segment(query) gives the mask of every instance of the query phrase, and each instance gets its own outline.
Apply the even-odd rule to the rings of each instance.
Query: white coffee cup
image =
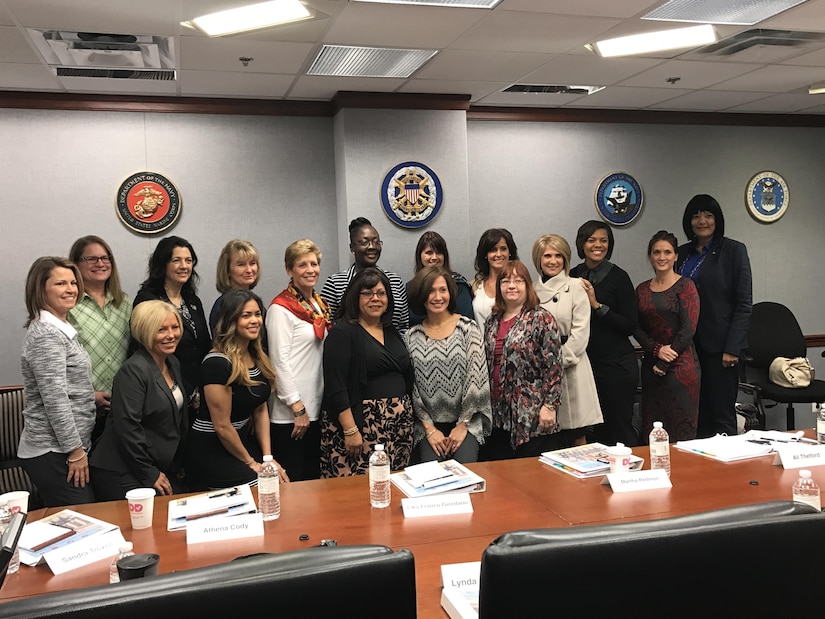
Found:
[[[630,472],[630,456],[633,454],[631,448],[627,447],[622,443],[618,443],[614,446],[607,448],[608,460],[610,467],[610,472],[613,474]]]
[[[28,505],[30,494],[28,491],[12,491],[0,495],[0,504],[3,500],[7,501],[9,509],[13,513],[19,512],[26,513],[28,512]]]
[[[137,488],[126,493],[126,497],[128,505],[133,529],[142,529],[151,527],[153,518],[154,499],[156,492],[154,488]]]

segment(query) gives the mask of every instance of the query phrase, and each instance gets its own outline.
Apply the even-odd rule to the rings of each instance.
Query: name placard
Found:
[[[186,524],[187,544],[192,544],[215,541],[220,541],[250,537],[264,536],[264,530],[262,513],[254,513],[228,517],[199,519]]]
[[[602,485],[609,485],[614,492],[629,492],[643,490],[672,488],[672,484],[669,477],[664,469],[654,469],[652,470],[634,471],[618,474],[608,474],[604,476],[601,482]]]
[[[472,513],[473,509],[469,493],[459,493],[455,494],[438,495],[418,498],[403,498],[401,501],[403,511],[405,518]]]
[[[84,566],[106,558],[110,558],[118,555],[120,546],[125,541],[119,529],[114,530],[98,535],[93,535],[46,553],[43,557],[54,575],[58,575]]]
[[[796,469],[813,467],[825,464],[825,445],[793,444],[776,444],[774,447],[776,454],[774,458],[773,464],[777,465],[781,464],[784,469]]]

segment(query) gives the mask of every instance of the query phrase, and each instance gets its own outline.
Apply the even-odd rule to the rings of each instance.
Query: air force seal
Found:
[[[417,162],[405,162],[396,166],[385,176],[381,188],[381,202],[386,215],[397,225],[407,228],[419,228],[431,222],[438,212],[443,202],[443,189],[437,176],[429,167]]]
[[[116,209],[119,217],[124,224],[133,231],[144,234],[154,234],[165,230],[174,224],[180,214],[181,206],[180,194],[174,184],[162,175],[151,172],[140,172],[129,177],[121,184],[116,197]]]
[[[745,201],[749,212],[755,219],[764,223],[771,223],[782,217],[787,211],[790,199],[789,188],[785,180],[777,173],[770,171],[762,171],[752,177],[746,188],[745,195]]]
[[[643,205],[643,194],[641,186],[632,176],[622,172],[617,172],[604,177],[600,182],[596,190],[594,198],[596,209],[601,217],[610,224],[619,226],[629,224],[639,215]]]

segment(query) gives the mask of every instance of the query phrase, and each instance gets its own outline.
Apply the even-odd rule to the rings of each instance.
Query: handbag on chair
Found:
[[[803,357],[790,358],[782,357],[777,357],[771,363],[769,369],[769,380],[773,383],[779,386],[789,388],[801,388],[808,387],[814,379],[814,369],[807,358]]]

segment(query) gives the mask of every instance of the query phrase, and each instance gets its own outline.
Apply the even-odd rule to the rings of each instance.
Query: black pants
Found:
[[[423,462],[452,459],[460,463],[470,463],[478,461],[479,453],[479,444],[473,435],[467,432],[465,438],[455,453],[447,458],[442,458],[438,456],[430,445],[426,438],[419,443],[416,448],[416,462]],[[441,423],[439,422],[434,424],[437,429],[443,433],[446,438],[455,426],[455,423]]]
[[[271,449],[274,457],[285,470],[291,481],[300,481],[320,478],[320,438],[321,434],[319,421],[312,421],[304,436],[299,441],[290,437],[295,424],[270,424]]]
[[[631,353],[613,360],[597,361],[590,359],[604,420],[603,424],[595,427],[595,440],[606,445],[615,445],[618,441],[632,447],[640,444],[639,436],[632,423],[634,405],[639,378],[639,369],[635,354]]]
[[[87,484],[84,488],[75,487],[72,482],[67,482],[68,471],[67,454],[50,452],[34,458],[22,458],[22,465],[38,490],[46,507],[91,503],[95,502],[95,495],[91,484]]]
[[[152,487],[151,483],[145,485],[140,482],[136,476],[131,473],[116,472],[95,467],[91,467],[90,475],[97,501],[105,501],[124,500],[127,492],[137,488]],[[188,488],[176,475],[166,474],[172,487],[173,494],[188,492]]]
[[[735,406],[738,393],[739,373],[737,365],[729,368],[722,366],[722,353],[707,353],[696,346],[701,370],[701,379],[697,438],[704,438],[724,433],[728,435],[736,435],[737,429]]]
[[[497,428],[493,428],[492,433],[486,440],[485,444],[482,448],[482,459],[486,461],[534,457],[538,457],[543,452],[562,448],[561,438],[558,432],[530,438],[528,442],[518,446],[514,450],[510,444],[510,432]]]

